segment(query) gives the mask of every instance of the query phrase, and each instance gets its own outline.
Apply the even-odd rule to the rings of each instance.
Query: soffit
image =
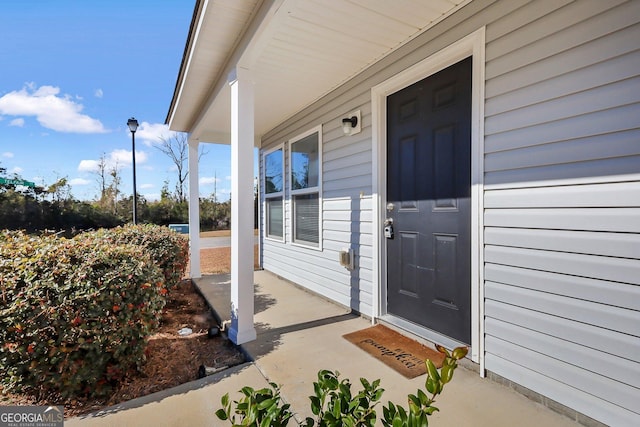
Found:
[[[182,131],[190,131],[193,126],[193,122],[205,104],[206,100],[225,67],[233,51],[249,24],[261,0],[197,0],[194,15],[184,53],[180,71],[167,121],[172,129]]]
[[[190,89],[189,96],[194,96],[203,83],[195,80],[203,74],[210,87],[217,87],[207,94],[207,99],[192,99],[188,102],[177,103],[177,116],[187,126],[183,129],[192,132],[191,139],[210,142],[228,143],[230,123],[230,98],[228,85],[221,84],[233,63],[250,69],[255,87],[255,131],[258,136],[264,134],[296,113],[328,93],[459,8],[469,1],[441,0],[282,0],[263,3],[262,13],[254,15],[253,28],[245,32],[243,41],[238,42],[239,33],[235,35],[236,52],[228,52],[227,59],[211,63],[198,63],[198,57],[191,58],[198,66],[197,73],[187,74],[183,86]],[[197,36],[196,47],[212,43],[222,23],[223,16],[207,13],[202,21],[203,27],[216,27],[213,33],[203,31]],[[239,22],[226,31],[237,31],[241,26]],[[177,130],[179,121],[173,121],[170,126]],[[198,56],[209,52],[204,50],[196,50]],[[244,20],[250,11],[244,10]]]

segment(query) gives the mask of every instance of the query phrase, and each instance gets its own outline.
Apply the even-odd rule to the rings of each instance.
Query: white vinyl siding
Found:
[[[484,300],[484,359],[486,369],[603,423],[614,425],[640,425],[640,410],[636,397],[640,395],[640,142],[640,1],[500,0],[476,0],[403,46],[272,131],[262,141],[265,150],[321,122],[323,126],[322,252],[274,242],[264,242],[264,268],[363,313],[371,313],[378,241],[374,241],[376,194],[372,194],[373,158],[370,89],[486,25],[484,168],[482,269]],[[341,117],[357,109],[362,111],[363,132],[348,138],[341,133]],[[338,252],[351,246],[356,252],[356,269],[350,272],[338,265]]]
[[[637,42],[640,38],[640,2],[607,1],[599,2],[578,1],[566,4],[532,2],[488,25],[486,56],[484,239],[486,368],[609,425],[636,425],[640,420],[637,398],[640,393],[640,179],[640,56]]]

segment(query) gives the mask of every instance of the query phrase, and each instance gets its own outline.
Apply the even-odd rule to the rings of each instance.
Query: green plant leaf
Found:
[[[417,391],[417,395],[419,399],[422,406],[426,406],[429,404],[429,400],[425,393],[421,390],[420,389]]]
[[[427,359],[426,362],[427,369],[429,377],[434,379],[436,382],[440,380],[440,376],[437,369],[431,360]]]
[[[320,399],[316,396],[309,396],[309,398],[311,402],[311,409],[313,414],[317,416],[320,412],[321,406]]]
[[[456,348],[452,351],[452,358],[456,360],[459,360],[465,357],[468,353],[468,347],[461,346]]]
[[[429,393],[433,395],[436,394],[437,389],[436,385],[437,383],[432,377],[428,377],[425,383],[426,388]]]
[[[408,396],[408,400],[410,405],[410,409],[414,408],[412,407],[419,408],[421,407],[421,403],[419,398],[416,396],[412,394],[409,394]]]
[[[431,406],[427,408],[426,407],[425,412],[429,415],[430,415],[439,410],[438,408],[434,406]]]
[[[227,413],[222,409],[218,409],[215,413],[216,415],[219,419],[224,421],[228,419]]]
[[[266,399],[258,403],[257,408],[260,410],[264,410],[270,407],[275,404],[276,404],[276,399]]]
[[[443,384],[450,382],[453,376],[454,371],[454,367],[450,365],[444,365],[441,369],[440,376],[441,374],[441,380]]]

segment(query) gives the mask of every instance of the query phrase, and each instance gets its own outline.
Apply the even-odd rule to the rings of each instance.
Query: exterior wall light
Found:
[[[357,126],[358,120],[356,116],[353,116],[349,118],[343,118],[342,121],[343,132],[347,135],[351,134],[351,129]]]
[[[342,119],[342,127],[344,135],[353,135],[361,131],[361,113],[359,109],[346,117]]]

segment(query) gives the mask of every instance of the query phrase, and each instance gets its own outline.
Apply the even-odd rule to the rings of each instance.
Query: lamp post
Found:
[[[133,182],[133,224],[136,225],[137,223],[137,202],[136,179],[136,171],[135,148],[135,133],[138,127],[138,121],[133,117],[128,120],[127,124],[131,133],[132,137],[132,148]]]

